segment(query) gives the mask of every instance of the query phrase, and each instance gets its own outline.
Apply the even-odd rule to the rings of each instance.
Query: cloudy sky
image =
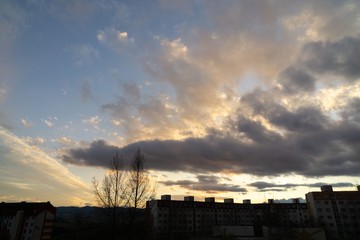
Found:
[[[157,195],[170,194],[179,199],[184,195],[195,195],[198,200],[213,195],[218,201],[230,197],[239,202],[247,198],[259,203],[269,198],[284,199],[304,196],[305,192],[318,190],[322,184],[333,184],[336,190],[353,190],[360,181],[360,1],[310,0],[297,1],[279,0],[259,1],[165,0],[143,1],[87,0],[26,0],[22,1],[0,0],[0,201],[51,201],[56,205],[81,205],[92,203],[90,184],[92,177],[102,178],[116,152],[122,155],[126,165],[139,147],[144,152],[148,169],[157,187]]]

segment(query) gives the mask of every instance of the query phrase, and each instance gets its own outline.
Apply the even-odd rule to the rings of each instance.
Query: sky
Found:
[[[118,151],[127,166],[138,148],[144,153],[146,166],[157,190],[157,196],[170,193],[175,200],[191,194],[200,202],[205,197],[215,197],[217,201],[232,197],[236,203],[248,198],[257,203],[273,199],[304,198],[308,191],[318,191],[321,185],[332,184],[335,190],[355,190],[360,180],[360,1],[312,0],[291,1],[285,0],[244,1],[186,0],[121,1],[109,0],[0,0],[0,201],[50,201],[57,206],[83,206],[95,203],[91,188],[91,178],[101,179],[108,170],[113,157]]]

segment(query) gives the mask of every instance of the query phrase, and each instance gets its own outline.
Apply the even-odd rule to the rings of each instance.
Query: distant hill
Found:
[[[68,207],[57,207],[56,218],[58,222],[65,221],[72,221],[76,218],[80,218],[88,220],[95,222],[102,221],[104,217],[107,213],[107,209],[102,208],[98,207],[87,206],[85,207],[76,207],[70,206]],[[128,208],[119,208],[118,211],[120,215],[128,213],[132,209]],[[138,209],[137,211],[137,215],[141,215],[145,216],[145,209]]]
[[[97,219],[101,216],[104,215],[104,209],[97,207],[85,206],[87,207],[75,207],[72,206],[68,207],[57,207],[56,218],[59,220],[68,221],[72,220],[76,217],[81,217],[86,219],[88,218]]]

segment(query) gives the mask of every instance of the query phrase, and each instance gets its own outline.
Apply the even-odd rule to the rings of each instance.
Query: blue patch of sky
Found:
[[[258,88],[264,89],[264,85],[260,78],[258,77],[256,73],[250,72],[248,72],[239,78],[238,82],[239,82],[237,89],[237,92],[241,95],[252,91]]]
[[[145,97],[154,96],[167,92],[172,102],[176,97],[173,88],[166,84],[156,84],[145,87],[144,82],[157,80],[147,76],[141,67],[140,60],[143,52],[151,51],[147,42],[160,32],[167,38],[171,40],[179,37],[179,26],[191,18],[195,20],[199,11],[192,11],[188,13],[164,10],[159,12],[158,7],[147,2],[140,10],[129,14],[139,19],[131,23],[127,21],[122,22],[110,23],[114,17],[99,11],[98,17],[89,19],[87,24],[75,23],[54,17],[48,17],[46,13],[41,13],[36,9],[32,9],[32,17],[26,29],[17,40],[11,52],[10,61],[15,63],[20,75],[15,84],[14,91],[9,94],[8,104],[12,110],[11,116],[19,122],[23,117],[36,125],[32,128],[27,129],[23,128],[18,132],[19,136],[42,136],[46,138],[56,138],[69,134],[75,137],[81,134],[83,139],[92,138],[96,136],[93,131],[83,132],[84,126],[81,120],[97,115],[104,117],[108,121],[110,117],[100,111],[101,105],[115,101],[117,96],[121,94],[120,86],[124,83],[137,83],[144,86],[142,90],[144,95],[143,101],[147,101]],[[141,52],[132,57],[126,49],[120,52],[115,52],[96,40],[97,31],[113,25],[120,31],[129,31],[129,37],[135,37],[137,50]],[[101,53],[98,59],[88,65],[75,67],[73,53],[69,49],[76,44],[90,44]],[[89,82],[97,104],[87,104],[81,101],[81,86],[84,81]],[[49,120],[55,123],[53,131],[49,131],[43,120]],[[71,123],[74,130],[66,132],[62,127]],[[147,26],[147,32],[137,31],[143,28],[143,24]],[[206,21],[200,24],[195,21],[194,25],[206,24]],[[47,118],[49,117],[57,117],[57,120]],[[146,12],[151,12],[150,16],[147,14],[141,15]]]
[[[136,13],[134,10],[132,18],[136,22],[133,24],[134,30],[141,29],[141,31],[146,30],[143,34],[148,34],[152,36],[158,36],[172,40],[180,37],[181,31],[184,28],[188,30],[193,28],[197,26],[201,26],[209,24],[202,16],[203,15],[200,7],[195,4],[191,6],[191,9],[184,9],[173,7],[161,7],[157,4],[152,1],[144,1],[141,7],[136,5]],[[139,31],[138,34],[142,34]]]

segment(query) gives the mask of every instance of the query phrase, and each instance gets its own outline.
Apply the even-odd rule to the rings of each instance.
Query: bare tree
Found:
[[[145,159],[143,154],[139,148],[135,154],[131,163],[130,169],[128,175],[129,206],[135,209],[145,207],[146,202],[154,196],[154,188],[151,184],[150,178],[148,173],[145,168]]]
[[[94,178],[92,184],[95,197],[99,205],[107,209],[110,216],[113,232],[115,235],[118,219],[117,220],[119,207],[128,205],[127,186],[122,164],[122,158],[119,158],[117,152],[113,159],[111,169],[109,173],[105,175],[101,182]]]
[[[114,238],[119,237],[121,235],[128,234],[127,239],[135,238],[139,226],[135,226],[136,214],[138,213],[137,209],[145,207],[146,201],[154,197],[155,195],[155,188],[151,183],[149,175],[145,168],[145,159],[140,149],[138,149],[135,154],[127,171],[124,170],[122,164],[122,159],[118,157],[118,154],[113,158],[111,171],[107,174],[104,177],[100,182],[94,178],[93,181],[93,188],[95,197],[99,205],[109,210],[110,219]],[[119,219],[119,207],[130,207],[123,211],[122,227],[125,227],[120,235],[117,228],[120,222]],[[125,216],[126,213],[131,215]]]

